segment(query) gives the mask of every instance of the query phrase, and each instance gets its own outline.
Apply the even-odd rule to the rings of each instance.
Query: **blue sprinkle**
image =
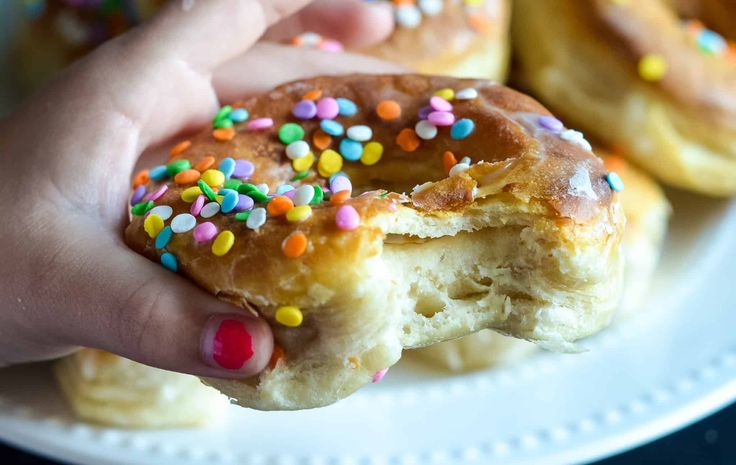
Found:
[[[361,143],[350,139],[346,138],[341,141],[339,145],[339,150],[341,155],[347,160],[352,161],[356,161],[360,159],[362,155],[363,151],[363,147]]]
[[[166,251],[161,257],[161,264],[167,269],[173,272],[177,272],[178,268],[178,263],[176,257],[172,254]]]
[[[239,200],[238,193],[235,191],[227,189],[220,190],[220,193],[225,190],[221,205],[221,213],[229,213],[233,211],[237,205]]]
[[[155,240],[155,245],[156,249],[162,249],[166,247],[171,239],[173,234],[173,232],[170,226],[165,226],[160,232],[157,236]]]
[[[698,45],[704,52],[712,54],[721,54],[726,49],[728,45],[725,39],[719,34],[713,31],[705,29],[700,32],[697,38]]]
[[[338,122],[333,120],[323,119],[320,124],[321,129],[328,134],[334,136],[340,136],[344,133],[343,126]]]
[[[344,98],[337,98],[336,100],[338,104],[339,114],[341,116],[353,116],[357,113],[358,109],[356,104],[352,101],[348,99]]]
[[[276,194],[278,195],[282,195],[287,192],[295,189],[294,188],[294,187],[288,184],[284,184],[277,187]]]
[[[612,190],[616,192],[620,192],[624,190],[624,184],[622,180],[618,174],[614,172],[609,172],[606,177],[606,180]]]
[[[223,172],[226,179],[230,179],[235,169],[236,164],[234,159],[230,157],[225,157],[221,162],[219,166],[219,171]]]
[[[153,168],[149,171],[149,175],[150,179],[155,180],[162,180],[168,177],[168,173],[166,165],[161,165]]]
[[[249,115],[248,111],[242,108],[239,108],[234,110],[230,113],[229,117],[233,122],[238,123],[246,121],[249,117]]]
[[[459,120],[452,125],[451,132],[451,138],[456,140],[463,139],[469,136],[475,129],[475,125],[473,121],[466,118],[464,118]]]

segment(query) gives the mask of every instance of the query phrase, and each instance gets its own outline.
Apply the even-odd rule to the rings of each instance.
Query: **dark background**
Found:
[[[683,430],[644,446],[609,459],[595,463],[595,465],[665,464],[670,465],[717,465],[736,464],[736,403],[722,411]],[[0,463],[15,465],[59,465],[59,462],[50,461],[19,451],[0,442]]]

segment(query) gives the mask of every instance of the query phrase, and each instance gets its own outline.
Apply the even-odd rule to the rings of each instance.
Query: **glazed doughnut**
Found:
[[[190,278],[216,296],[262,316],[271,324],[278,347],[272,366],[255,378],[240,381],[206,380],[241,405],[261,409],[293,409],[323,406],[344,397],[382,374],[400,358],[402,348],[424,346],[489,327],[560,350],[575,350],[574,341],[605,328],[619,299],[623,259],[619,252],[625,218],[614,190],[623,187],[616,173],[608,173],[580,133],[566,128],[533,99],[489,81],[415,75],[356,75],[296,81],[217,112],[211,128],[174,146],[170,163],[137,174],[126,240],[133,249]]]
[[[73,411],[83,420],[105,425],[127,428],[168,428],[203,425],[220,417],[228,404],[227,398],[211,388],[204,385],[195,377],[149,367],[112,354],[92,349],[84,349],[55,363],[54,370],[58,382]]]
[[[641,305],[655,273],[664,242],[671,207],[659,185],[650,177],[620,157],[596,149],[596,153],[603,156],[605,166],[610,170],[619,173],[626,186],[620,197],[627,220],[623,238],[623,249],[625,260],[625,268],[622,300],[616,316],[616,321],[627,320],[643,309]],[[481,369],[497,365],[515,363],[535,351],[536,346],[526,341],[505,336],[490,330],[485,330],[459,339],[405,352],[405,357],[453,372],[461,372]]]
[[[729,196],[736,193],[736,63],[733,50],[723,38],[691,21],[682,21],[669,1],[554,0],[550,1],[520,0],[514,2],[512,33],[520,83],[567,120],[580,126],[610,146],[620,146],[637,164],[668,184],[712,196]]]

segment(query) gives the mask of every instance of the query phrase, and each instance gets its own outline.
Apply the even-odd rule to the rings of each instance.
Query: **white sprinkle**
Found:
[[[454,176],[462,173],[469,169],[470,167],[468,164],[464,163],[457,163],[457,164],[453,166],[450,170],[449,174],[450,176]]]
[[[360,142],[364,142],[369,141],[372,137],[372,129],[365,125],[355,125],[347,129],[346,133],[347,137],[353,140]]]
[[[256,185],[256,187],[259,191],[265,195],[267,195],[269,192],[269,187],[267,184],[263,183]]]
[[[305,32],[301,34],[300,33],[299,38],[303,44],[309,46],[317,46],[322,40],[322,36],[314,32]]]
[[[443,0],[418,0],[418,5],[422,12],[423,13],[428,16],[435,16],[442,12],[443,8]]]
[[[463,157],[459,162],[460,164],[464,164],[471,165],[472,163],[470,157],[465,156],[467,157]]]
[[[173,232],[176,233],[183,233],[187,232],[191,230],[196,226],[197,222],[195,217],[188,213],[184,213],[178,215],[173,218],[170,225]]]
[[[586,140],[581,132],[571,129],[567,129],[561,132],[559,137],[563,140],[570,142],[583,148],[586,150],[591,151],[592,147],[590,143]]]
[[[308,205],[311,200],[313,199],[315,190],[313,186],[309,185],[304,185],[297,188],[292,200],[295,206]]]
[[[305,141],[300,140],[290,143],[286,148],[286,153],[287,157],[293,160],[300,159],[308,155],[310,151],[309,144]]]
[[[294,188],[294,187],[288,184],[283,184],[278,187],[276,193],[278,195],[282,195],[287,192],[295,189]]]
[[[438,130],[436,126],[426,120],[420,120],[415,126],[415,131],[420,138],[426,140],[431,140],[437,136]]]
[[[203,218],[210,218],[216,215],[220,210],[220,205],[216,202],[209,202],[203,206],[200,212],[200,216]]]
[[[246,222],[246,226],[250,229],[256,230],[265,224],[267,216],[265,208],[255,208],[251,213]]]
[[[164,221],[169,219],[173,215],[173,210],[171,206],[165,205],[160,205],[155,207],[150,210],[149,214],[155,214],[161,217]]]
[[[395,11],[395,15],[396,21],[400,27],[409,28],[416,28],[422,23],[422,15],[420,10],[414,5],[399,5]]]
[[[474,88],[464,88],[466,89],[459,90],[455,95],[455,99],[460,100],[469,100],[474,99],[478,97],[478,93],[476,89]]]

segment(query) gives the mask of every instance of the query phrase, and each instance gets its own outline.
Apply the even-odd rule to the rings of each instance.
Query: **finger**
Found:
[[[315,32],[327,38],[338,40],[347,47],[359,49],[384,40],[393,31],[393,16],[390,6],[382,2],[373,4],[363,2],[359,0],[320,0],[309,5],[297,14],[282,20],[269,30],[265,35],[265,39],[275,41],[281,41],[292,38],[304,32]]]
[[[221,102],[226,102],[240,99],[267,91],[279,84],[297,79],[321,75],[337,75],[353,73],[398,73],[407,71],[403,67],[387,62],[359,55],[343,53],[338,54],[316,50],[301,49],[285,45],[262,42],[253,47],[249,52],[227,63],[216,71],[213,78],[213,83]],[[255,68],[258,73],[252,73]]]

